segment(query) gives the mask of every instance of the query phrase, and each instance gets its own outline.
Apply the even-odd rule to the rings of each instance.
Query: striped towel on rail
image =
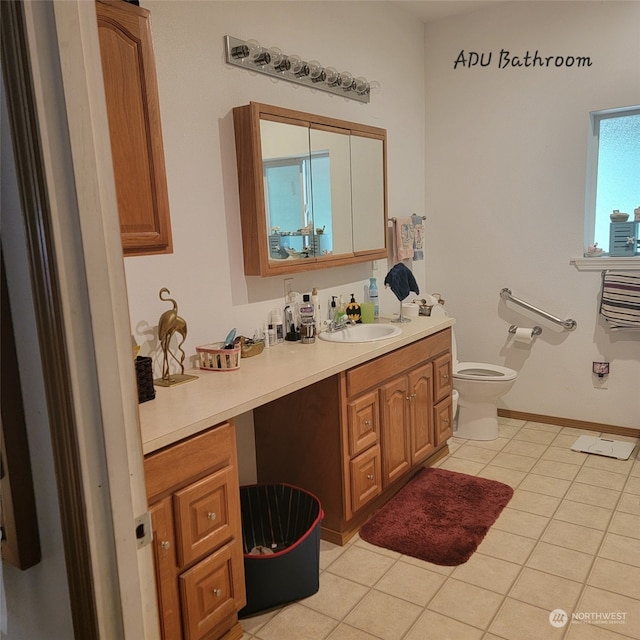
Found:
[[[604,271],[600,307],[600,313],[607,321],[612,330],[619,330],[640,329],[640,272],[620,271]]]

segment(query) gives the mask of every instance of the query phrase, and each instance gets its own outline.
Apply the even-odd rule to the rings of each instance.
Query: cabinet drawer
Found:
[[[235,432],[231,423],[224,423],[177,444],[147,456],[144,461],[145,479],[148,500],[151,502],[161,495],[166,495],[174,489],[185,485],[192,480],[224,467],[236,465]]]
[[[381,493],[381,464],[380,445],[375,445],[354,459],[350,462],[351,484],[351,494],[352,510],[354,513],[372,499]]]
[[[452,362],[451,354],[447,354],[434,359],[434,366],[435,375],[434,384],[434,401],[438,402],[451,394],[453,387]]]
[[[452,404],[452,398],[449,396],[434,407],[434,419],[435,445],[437,446],[441,444],[453,435]]]
[[[207,553],[239,533],[238,526],[239,521],[238,498],[239,490],[235,467],[226,467],[190,485],[174,494],[174,505],[179,566],[184,566]]]
[[[369,447],[377,443],[379,439],[379,410],[378,393],[374,391],[362,397],[348,403],[347,407],[348,413],[348,425],[349,455],[353,457],[364,451]]]
[[[181,598],[183,610],[183,627],[185,640],[198,640],[209,636],[210,632],[226,618],[235,614],[246,602],[244,591],[242,549],[237,539],[230,542],[183,574],[179,578]]]
[[[412,367],[417,366],[439,355],[449,351],[451,346],[451,330],[448,328],[439,332],[385,355],[347,371],[347,392],[349,396],[354,396],[390,378],[403,373]]]

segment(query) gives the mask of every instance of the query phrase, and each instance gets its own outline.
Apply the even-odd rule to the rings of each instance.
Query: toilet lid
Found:
[[[493,364],[473,362],[462,362],[454,364],[454,378],[470,380],[493,381],[505,381],[515,379],[517,375],[516,371],[512,369]]]

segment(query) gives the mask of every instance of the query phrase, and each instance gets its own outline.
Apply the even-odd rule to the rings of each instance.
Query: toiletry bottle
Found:
[[[314,306],[310,300],[310,296],[308,294],[304,294],[302,304],[299,310],[301,318],[300,325],[301,343],[307,344],[315,342],[315,327]]]
[[[351,299],[349,303],[346,308],[346,313],[349,319],[355,323],[360,322],[361,320],[361,311],[359,303],[357,303],[355,299],[354,294],[351,294]]]
[[[371,277],[368,292],[369,298],[369,302],[374,303],[374,318],[379,318],[379,310],[378,289],[375,277]]]
[[[342,294],[340,294],[338,298],[337,310],[336,311],[335,317],[336,321],[340,321],[343,317],[345,314],[345,307]]]
[[[332,296],[331,303],[330,301],[329,313],[328,318],[330,322],[332,322],[336,320],[337,311],[336,298],[338,296]]]
[[[265,322],[263,326],[263,335],[265,349],[270,347],[269,331],[269,328],[268,323]]]
[[[318,324],[320,320],[320,313],[319,298],[317,290],[314,286],[311,295],[311,301],[314,307],[314,318],[316,325],[316,333],[318,328]]]
[[[274,331],[276,343],[282,343],[284,340],[284,327],[281,310],[277,309],[273,309],[271,313],[271,321],[272,327]]]

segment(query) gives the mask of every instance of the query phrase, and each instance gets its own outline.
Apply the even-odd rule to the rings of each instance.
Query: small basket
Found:
[[[240,344],[234,345],[233,349],[224,349],[224,342],[218,342],[202,346],[196,347],[196,351],[199,357],[200,365],[200,369],[212,371],[228,371],[237,370],[240,366],[240,361],[241,349]]]

